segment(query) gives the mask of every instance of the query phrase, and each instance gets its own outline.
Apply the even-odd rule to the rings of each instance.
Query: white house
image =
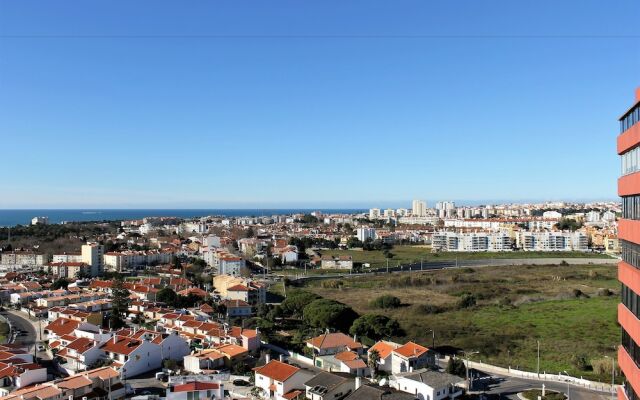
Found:
[[[264,399],[287,400],[303,394],[306,391],[305,384],[313,375],[309,372],[288,364],[278,361],[272,360],[263,366],[255,369],[255,386],[261,389],[260,397]]]
[[[392,350],[391,369],[392,374],[396,374],[406,372],[410,372],[419,369],[435,365],[435,354],[425,347],[412,342],[409,342],[404,345]]]
[[[368,356],[371,357],[372,352],[376,351],[378,355],[377,370],[383,371],[390,372],[392,368],[392,351],[402,346],[401,345],[393,342],[387,341],[379,341],[370,348],[368,350]]]
[[[214,399],[212,400],[224,399],[224,387],[222,383],[212,382],[205,382],[196,381],[192,382],[189,382],[168,387],[166,391],[166,400],[182,400],[205,399]]]
[[[420,400],[435,400],[454,399],[462,395],[463,391],[459,384],[463,382],[463,379],[457,376],[445,373],[423,369],[417,371],[396,375],[390,381],[390,386],[396,389],[413,395]]]

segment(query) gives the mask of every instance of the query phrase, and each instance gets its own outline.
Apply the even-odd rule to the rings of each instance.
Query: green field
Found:
[[[389,261],[389,266],[394,266],[398,264],[403,264],[424,261],[473,260],[508,259],[562,258],[592,258],[599,259],[612,257],[603,254],[587,252],[525,252],[521,251],[505,252],[446,252],[435,254],[431,252],[431,248],[426,246],[396,246],[390,251],[394,255]],[[370,263],[372,267],[381,267],[386,266],[387,261],[382,251],[342,250],[322,250],[320,254],[337,256],[342,255],[351,255],[355,263]]]
[[[536,352],[538,339],[541,347],[541,371],[557,373],[566,370],[573,375],[606,380],[608,376],[599,376],[576,360],[582,358],[589,364],[615,354],[614,346],[619,342],[619,328],[616,322],[616,306],[619,301],[619,286],[614,265],[586,265],[582,266],[525,266],[470,268],[451,270],[308,282],[308,289],[324,297],[334,299],[349,305],[361,314],[370,313],[384,314],[399,321],[406,334],[397,340],[415,340],[429,346],[432,340],[431,329],[436,331],[436,347],[451,346],[457,349],[480,352],[475,359],[503,366],[510,366],[532,371],[536,370]],[[392,295],[401,299],[403,306],[392,310],[374,309],[369,303],[379,295]],[[470,308],[459,308],[458,302],[465,293],[475,296],[477,304]]]

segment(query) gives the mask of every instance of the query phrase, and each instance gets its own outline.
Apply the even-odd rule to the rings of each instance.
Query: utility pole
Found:
[[[540,342],[541,341],[537,340],[537,374],[539,378],[540,364]]]

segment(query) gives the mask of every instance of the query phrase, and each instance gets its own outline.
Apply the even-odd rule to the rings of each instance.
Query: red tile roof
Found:
[[[177,385],[173,387],[173,392],[186,392],[199,391],[215,389],[219,389],[219,383],[199,382],[184,383],[186,384]]]
[[[255,369],[256,373],[270,378],[276,381],[283,382],[300,370],[300,369],[294,366],[287,364],[281,362],[276,360],[271,360],[269,363],[261,367]]]

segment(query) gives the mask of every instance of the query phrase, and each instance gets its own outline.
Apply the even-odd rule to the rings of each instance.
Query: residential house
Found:
[[[392,366],[391,370],[392,374],[396,374],[406,372],[410,372],[418,369],[436,366],[435,365],[435,353],[427,348],[412,342],[407,342],[406,344],[397,348],[392,351]]]
[[[224,387],[223,383],[194,381],[175,385],[170,385],[166,390],[166,400],[184,400],[207,399],[213,400],[224,399]]]
[[[342,399],[355,390],[355,379],[348,374],[342,373],[321,372],[305,383],[305,387],[306,397],[310,400],[338,400]]]
[[[301,398],[305,393],[305,383],[313,376],[310,372],[282,362],[274,360],[271,360],[263,366],[254,369],[255,373],[254,385],[260,389],[260,397],[264,399],[287,400],[291,400]]]
[[[423,400],[443,400],[448,399],[452,400],[463,395],[463,390],[460,384],[465,380],[457,376],[432,370],[421,369],[416,371],[394,375],[391,381],[390,385],[398,390],[414,395],[416,399]]]
[[[345,351],[353,351],[360,355],[363,350],[363,345],[349,336],[339,332],[335,333],[326,333],[313,338],[307,341],[307,347],[313,348],[315,356],[333,355]]]

